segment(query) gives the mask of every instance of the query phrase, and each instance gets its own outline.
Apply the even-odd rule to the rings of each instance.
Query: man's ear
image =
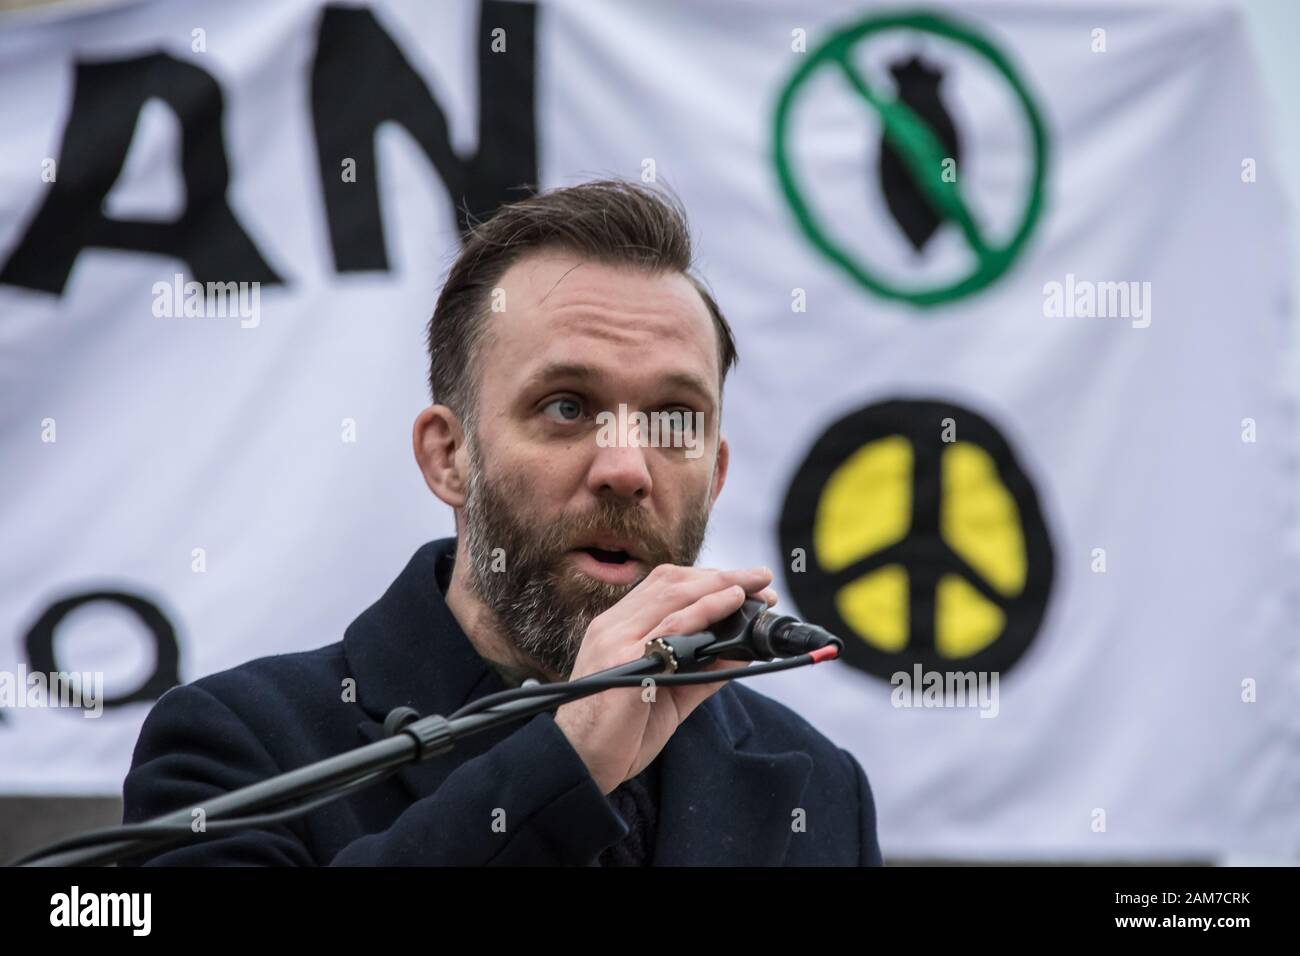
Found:
[[[459,418],[448,406],[435,404],[425,409],[418,415],[413,428],[413,448],[416,459],[428,487],[443,502],[455,509],[461,508],[465,501],[468,484],[464,432]]]
[[[715,503],[724,485],[729,463],[729,447],[725,437],[720,436],[717,456],[713,478],[713,486],[711,490],[711,506]]]

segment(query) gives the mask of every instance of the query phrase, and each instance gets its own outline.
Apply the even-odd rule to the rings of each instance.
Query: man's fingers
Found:
[[[620,634],[623,640],[639,638],[647,634],[668,615],[688,607],[707,595],[723,591],[732,586],[739,586],[745,594],[760,592],[772,582],[772,572],[768,568],[760,567],[722,571],[708,571],[664,565],[658,568],[620,601],[593,622],[593,627],[599,622],[602,633]]]
[[[647,637],[697,633],[739,609],[748,596],[744,588],[738,585],[703,597],[690,606],[667,616]],[[686,685],[672,688],[679,721],[684,720],[694,708],[722,687],[723,682],[706,684]],[[703,667],[700,671],[715,671],[747,666],[747,662],[719,660]]]
[[[661,636],[697,633],[738,610],[746,599],[746,592],[743,587],[737,585],[705,595],[687,607],[669,614],[661,620],[657,626],[646,635],[647,640]]]

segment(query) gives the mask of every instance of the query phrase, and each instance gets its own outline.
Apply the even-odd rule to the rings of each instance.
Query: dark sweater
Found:
[[[653,761],[641,773],[623,783],[608,795],[609,800],[629,828],[629,833],[623,840],[610,846],[598,856],[595,866],[653,866],[653,849],[655,841],[659,790],[657,761]]]

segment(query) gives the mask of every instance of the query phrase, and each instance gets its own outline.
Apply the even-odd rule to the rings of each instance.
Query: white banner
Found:
[[[742,361],[727,390],[724,424],[734,455],[705,556],[712,565],[772,564],[784,606],[848,638],[845,663],[754,681],[860,758],[873,783],[886,856],[1167,858],[1294,854],[1300,846],[1294,385],[1284,365],[1292,316],[1278,167],[1237,8],[1231,3],[928,3],[917,9],[858,3],[431,3],[196,2],[131,3],[72,15],[13,17],[0,32],[0,483],[0,621],[0,788],[9,793],[115,793],[145,712],[164,688],[262,655],[329,644],[386,587],[420,543],[451,532],[451,515],[429,495],[411,459],[410,424],[426,401],[423,327],[458,242],[462,208],[484,213],[531,182],[547,187],[612,175],[671,185],[691,215],[702,269],[736,330]],[[49,672],[103,673],[96,717],[32,691]]]

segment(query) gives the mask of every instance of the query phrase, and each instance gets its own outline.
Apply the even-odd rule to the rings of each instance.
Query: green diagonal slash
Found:
[[[774,159],[782,188],[802,230],[814,246],[871,291],[883,296],[923,306],[937,305],[979,291],[1000,277],[1022,250],[1041,212],[1047,153],[1046,138],[1039,111],[1003,54],[982,38],[966,28],[936,16],[919,13],[868,19],[839,32],[814,52],[790,80],[781,94],[775,118]],[[937,288],[917,291],[901,288],[872,272],[832,240],[817,223],[793,177],[787,150],[787,126],[797,92],[811,73],[829,64],[838,69],[851,86],[880,117],[884,136],[900,155],[926,199],[940,216],[957,224],[978,262],[974,271],[956,282]],[[906,103],[877,95],[859,74],[849,58],[855,45],[868,35],[890,29],[910,29],[938,35],[966,45],[987,60],[1006,79],[1028,119],[1034,151],[1033,173],[1022,219],[1010,241],[1002,247],[989,245],[963,197],[958,182],[945,182],[936,173],[945,157],[945,149],[928,125]]]
[[[987,246],[968,208],[962,199],[956,181],[946,182],[935,175],[945,157],[944,148],[927,124],[903,101],[881,99],[869,87],[852,64],[845,59],[839,57],[837,61],[852,86],[880,113],[885,137],[891,141],[901,155],[929,200],[944,217],[957,221],[970,245],[983,263],[994,253]]]

